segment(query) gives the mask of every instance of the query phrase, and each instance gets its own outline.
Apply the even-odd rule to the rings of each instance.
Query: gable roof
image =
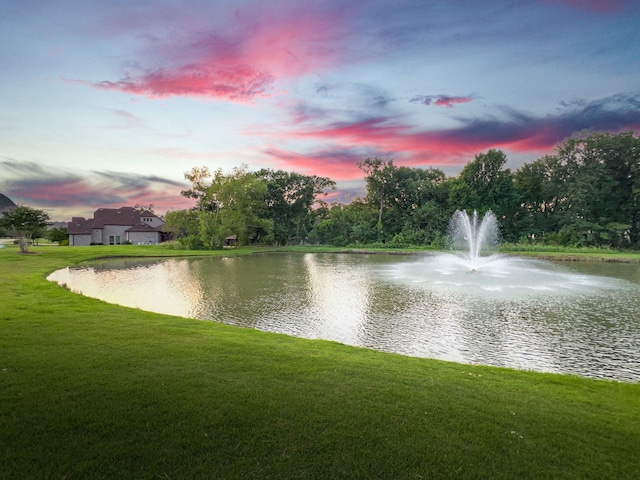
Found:
[[[72,220],[67,224],[67,228],[68,234],[79,235],[86,234],[90,235],[92,233],[93,223],[93,219],[86,219],[82,217],[72,217]]]
[[[150,225],[143,222],[141,222],[126,230],[126,232],[161,232],[161,227],[153,227]]]
[[[93,222],[94,228],[102,228],[106,225],[119,225],[123,226],[130,225],[135,225],[140,222],[140,213],[132,207],[122,207],[118,209],[102,208],[95,210]]]

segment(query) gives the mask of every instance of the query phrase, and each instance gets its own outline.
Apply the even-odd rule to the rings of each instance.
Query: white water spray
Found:
[[[494,250],[497,246],[499,239],[499,231],[497,221],[495,215],[489,210],[480,221],[476,210],[470,217],[465,210],[458,210],[454,214],[450,222],[449,229],[449,233],[452,249],[459,251],[468,264],[469,271],[474,273],[484,264],[481,260],[482,254],[488,251]]]

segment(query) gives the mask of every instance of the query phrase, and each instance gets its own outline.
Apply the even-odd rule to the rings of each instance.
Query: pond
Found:
[[[109,302],[150,311],[224,323],[312,339],[325,339],[356,346],[409,355],[467,363],[640,382],[640,265],[572,262],[563,264],[494,255],[491,268],[479,269],[477,274],[455,268],[446,255],[405,256],[356,254],[279,253],[224,257],[112,260],[59,270],[48,279],[66,285],[70,290]]]

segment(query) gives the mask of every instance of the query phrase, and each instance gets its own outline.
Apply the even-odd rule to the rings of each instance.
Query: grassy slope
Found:
[[[577,261],[611,262],[640,263],[640,252],[636,251],[618,250],[598,248],[574,248],[554,246],[533,245],[529,246],[516,244],[505,244],[500,247],[500,251],[504,253],[511,253],[520,255],[533,256],[554,260]]]
[[[636,385],[456,364],[408,357],[162,315],[123,308],[73,294],[44,279],[50,271],[100,254],[172,254],[157,247],[35,247],[33,255],[20,255],[15,248],[0,249],[0,478],[165,478],[575,478],[640,478],[640,385]]]

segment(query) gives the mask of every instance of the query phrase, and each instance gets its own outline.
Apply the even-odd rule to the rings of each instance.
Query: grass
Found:
[[[629,250],[617,250],[608,248],[588,247],[566,247],[550,245],[503,244],[500,247],[500,251],[504,253],[514,253],[520,255],[534,256],[556,260],[579,261],[615,262],[640,263],[640,252]]]
[[[190,254],[150,246],[92,247],[46,247],[33,247],[31,255],[20,255],[15,247],[0,248],[0,478],[75,479],[173,479],[196,478],[236,479],[417,479],[536,478],[625,479],[640,478],[640,385],[451,363],[409,357],[163,315],[124,308],[79,296],[44,279],[52,270],[100,256]]]

